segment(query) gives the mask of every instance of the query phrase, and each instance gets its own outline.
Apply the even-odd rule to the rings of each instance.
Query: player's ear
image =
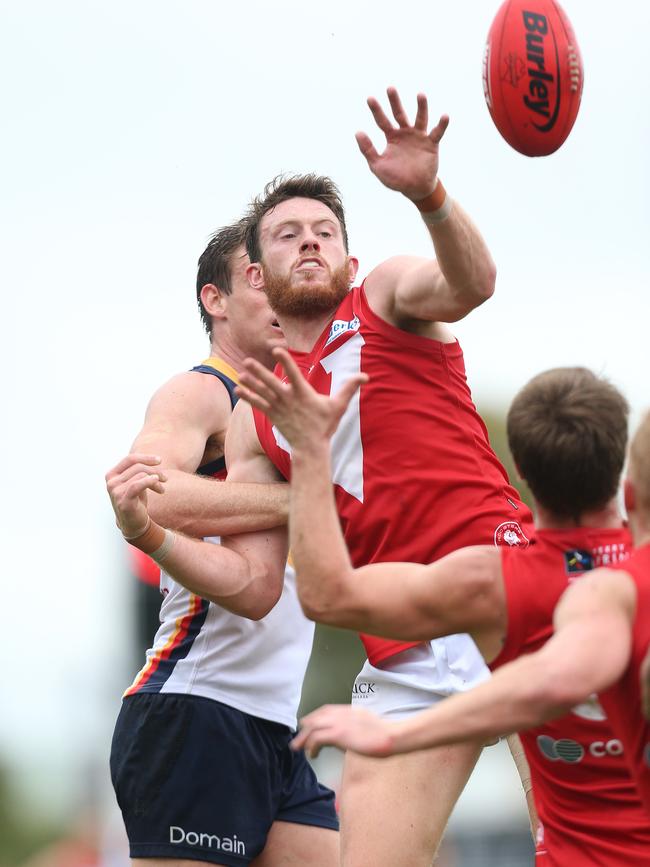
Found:
[[[623,491],[624,495],[624,502],[625,508],[628,514],[636,510],[636,491],[633,483],[628,477],[624,481]]]
[[[249,284],[252,288],[262,290],[265,288],[263,271],[261,263],[250,263],[247,267],[246,274]]]
[[[348,257],[348,274],[349,284],[352,285],[354,284],[358,270],[359,264],[357,259],[353,257]]]
[[[210,283],[203,286],[200,293],[201,301],[205,309],[210,316],[221,319],[225,318],[227,305],[227,296],[214,284]]]

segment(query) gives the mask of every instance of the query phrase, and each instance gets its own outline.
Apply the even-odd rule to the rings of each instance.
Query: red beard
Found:
[[[350,287],[348,262],[332,273],[328,282],[320,282],[322,278],[307,271],[299,284],[292,284],[290,276],[273,272],[266,266],[262,265],[265,283],[265,289],[271,308],[279,315],[310,318],[334,311],[346,296]]]

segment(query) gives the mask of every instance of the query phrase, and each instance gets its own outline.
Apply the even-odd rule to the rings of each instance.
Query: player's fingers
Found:
[[[436,144],[440,142],[449,124],[449,115],[442,115],[437,125],[432,130],[429,135],[429,138]]]
[[[274,375],[264,381],[245,371],[240,374],[240,384],[247,388],[249,392],[256,394],[258,398],[267,402],[269,406],[278,404],[285,395],[286,391],[291,387],[282,382]]]
[[[389,87],[387,90],[387,94],[395,120],[401,128],[406,128],[410,127],[409,120],[398,93],[397,89],[394,87]]]
[[[305,750],[308,756],[313,759],[317,758],[320,752],[322,745],[319,741],[315,735],[308,743],[305,748]]]
[[[371,164],[379,158],[379,155],[370,138],[365,132],[357,132],[355,135],[356,140],[360,150],[368,162]]]
[[[163,490],[161,480],[157,474],[143,473],[141,475],[130,480],[124,487],[124,494],[123,505],[132,505],[131,501],[138,500],[140,496],[145,490],[157,487],[162,488],[159,492]]]
[[[350,401],[362,384],[368,382],[369,378],[367,374],[361,373],[353,376],[344,383],[334,397],[335,404],[339,410],[343,411],[348,405]]]
[[[271,405],[265,400],[261,398],[254,392],[250,390],[240,383],[239,385],[235,387],[235,394],[255,408],[269,415],[271,411]]]
[[[386,115],[377,99],[373,97],[369,97],[367,101],[368,106],[378,127],[387,135],[393,130],[393,125]]]
[[[150,465],[140,462],[133,464],[125,469],[120,474],[115,476],[107,482],[107,487],[110,492],[117,487],[126,483],[143,473],[148,474],[151,472]],[[167,478],[162,471],[156,471],[156,475],[166,482]]]
[[[244,360],[244,371],[240,377],[240,381],[244,381],[249,388],[257,388],[257,383],[268,391],[276,394],[280,397],[286,390],[286,384],[272,371],[268,369],[252,358]]]
[[[414,126],[419,130],[426,132],[428,128],[428,101],[426,95],[420,92],[417,96],[417,112]]]
[[[282,347],[275,347],[272,352],[273,356],[280,362],[289,382],[297,391],[302,392],[309,388],[308,384],[303,376],[294,360],[286,349]]]
[[[160,463],[161,459],[159,456],[134,453],[128,455],[120,461],[117,465],[107,472],[105,478],[106,482],[123,472],[133,464],[138,463],[153,466]]]

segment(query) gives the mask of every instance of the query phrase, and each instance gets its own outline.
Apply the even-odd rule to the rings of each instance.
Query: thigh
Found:
[[[251,867],[338,867],[340,859],[339,832],[333,829],[276,820],[271,829],[263,853],[252,863]]]
[[[476,744],[462,744],[382,759],[373,759],[350,753],[346,754],[341,794],[341,846],[343,867],[429,867],[432,863],[451,812],[479,756],[481,747]]]
[[[206,862],[227,867],[245,867],[261,852],[274,819],[274,806],[279,785],[279,772],[258,721],[235,709],[208,699],[190,696],[142,694],[129,697],[124,702],[113,740],[111,767],[114,786],[127,830],[131,859],[167,859]]]

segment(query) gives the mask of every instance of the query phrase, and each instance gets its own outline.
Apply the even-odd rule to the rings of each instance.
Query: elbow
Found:
[[[564,678],[559,672],[547,669],[538,672],[538,676],[530,681],[531,685],[525,700],[525,713],[527,717],[525,727],[533,727],[546,721],[562,716],[567,713],[575,706],[586,700],[591,693],[582,686],[571,682],[570,678]]]
[[[496,285],[496,267],[491,258],[486,264],[484,272],[477,282],[475,289],[479,305],[492,297],[495,291]]]
[[[333,577],[325,576],[319,576],[317,582],[306,581],[299,570],[296,570],[296,577],[299,600],[304,614],[310,620],[328,625],[337,625],[340,619],[344,601],[341,583]]]
[[[242,603],[234,613],[253,621],[259,621],[266,617],[276,605],[279,600],[281,595],[281,591],[276,593],[269,593],[255,594],[249,599],[242,600]]]

